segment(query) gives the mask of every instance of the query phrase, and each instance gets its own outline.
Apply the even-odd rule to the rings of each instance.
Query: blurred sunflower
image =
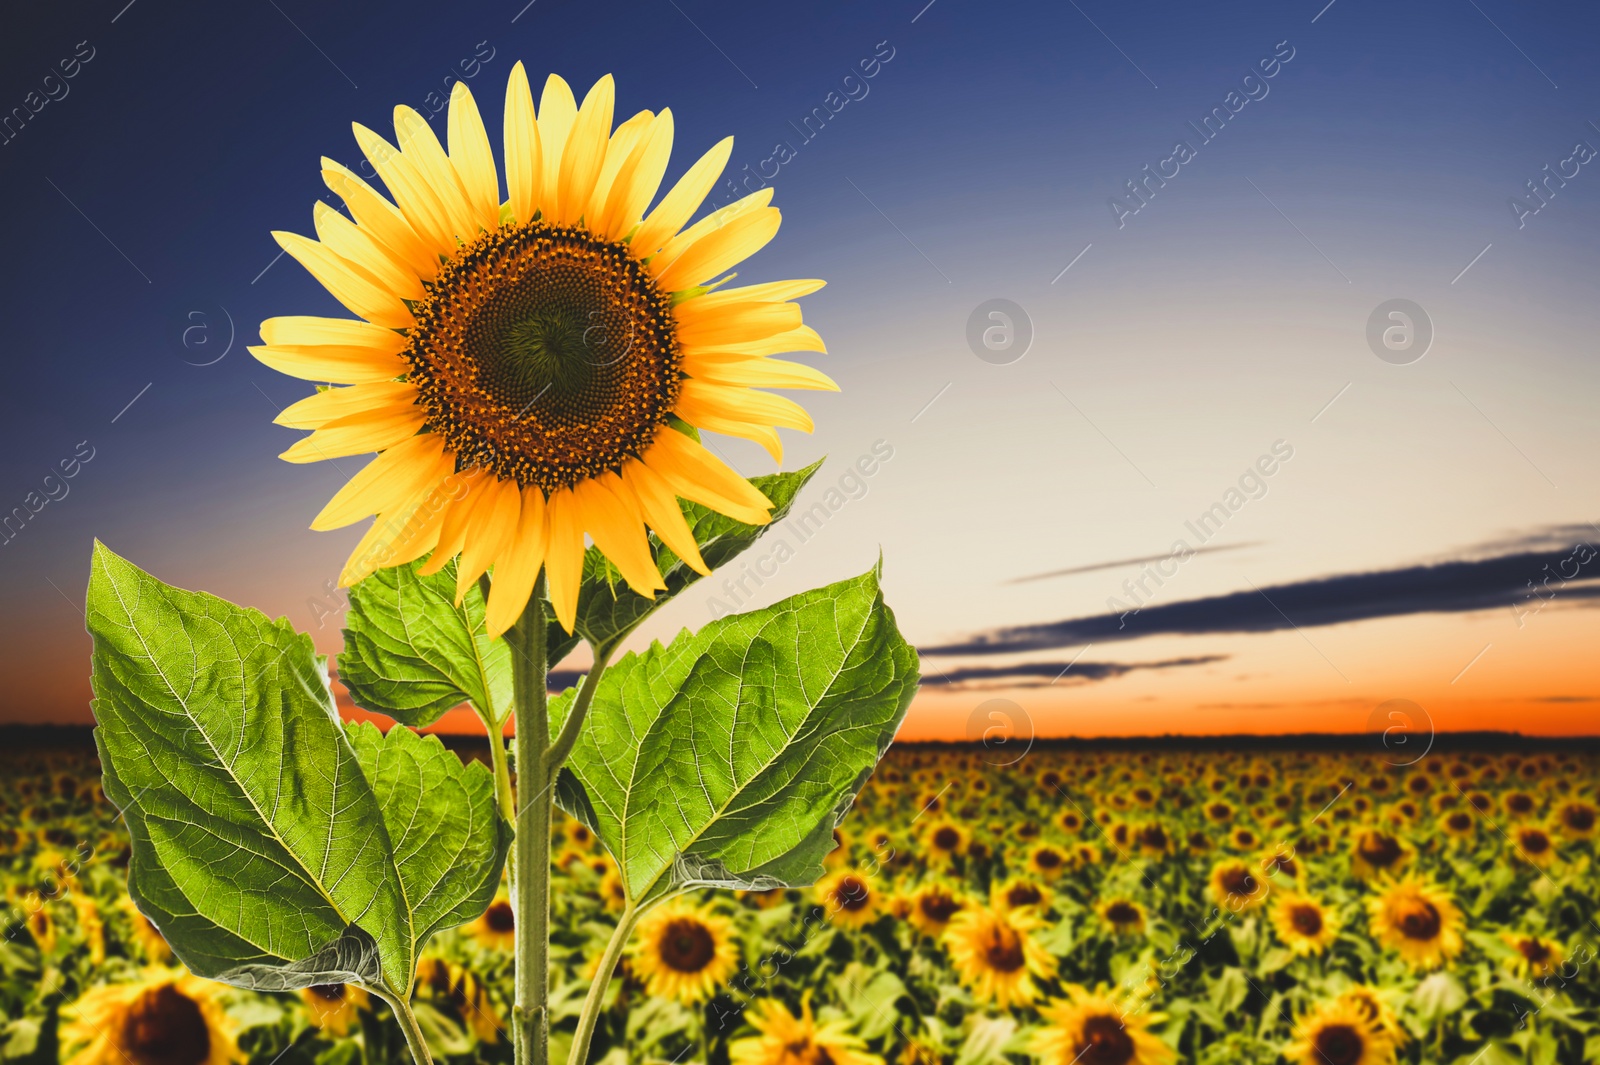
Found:
[[[246,1060],[236,1044],[234,1028],[218,1001],[225,987],[193,976],[182,970],[148,969],[134,982],[104,985],[92,989],[62,1011],[61,1041],[67,1052],[66,1065],[225,1065]]]
[[[639,595],[664,588],[646,540],[647,526],[690,567],[708,572],[676,499],[681,496],[750,525],[769,522],[771,502],[683,429],[691,426],[754,440],[782,461],[777,428],[812,429],[804,409],[764,388],[834,389],[833,381],[809,366],[768,358],[782,352],[824,349],[793,301],[822,287],[819,281],[784,281],[712,292],[734,266],[759,250],[778,232],[779,215],[766,188],[683,228],[715,184],[731,153],[731,137],[709,150],[647,214],[665,173],[673,137],[672,113],[642,111],[613,130],[614,88],[606,75],[578,102],[562,78],[548,78],[537,110],[521,63],[508,82],[504,126],[504,203],[492,148],[472,95],[459,81],[449,99],[448,153],[424,118],[408,106],[394,109],[397,146],[358,124],[355,139],[393,196],[393,204],[345,167],[325,158],[322,176],[355,221],[318,202],[313,217],[318,240],[275,232],[278,243],[359,318],[274,317],[262,323],[257,359],[294,377],[336,385],[282,411],[278,424],[314,431],[282,455],[295,463],[377,452],[378,457],[340,489],[311,525],[325,531],[377,516],[340,576],[346,587],[374,570],[431,555],[428,573],[460,555],[458,595],[492,566],[495,577],[485,617],[489,636],[500,635],[519,618],[543,566],[556,617],[572,631],[587,534]]]
[[[515,913],[507,895],[497,894],[483,913],[475,920],[464,926],[463,930],[485,948],[507,951],[513,950],[515,945]]]
[[[1549,833],[1541,827],[1534,825],[1517,826],[1514,837],[1516,847],[1522,857],[1538,868],[1547,868],[1557,857],[1553,839]]]
[[[479,1041],[491,1045],[498,1042],[503,1029],[503,1022],[493,1005],[486,988],[468,969],[429,955],[418,963],[417,980],[418,992],[450,1007]]]
[[[74,892],[68,899],[74,911],[80,935],[88,948],[91,964],[95,966],[103,965],[106,957],[104,926],[98,907],[92,898],[81,892]]]
[[[1101,919],[1115,935],[1128,935],[1142,933],[1147,926],[1147,916],[1143,907],[1135,901],[1122,897],[1113,897],[1100,902],[1095,908]]]
[[[1335,1000],[1321,1005],[1296,1023],[1293,1042],[1285,1049],[1285,1055],[1302,1065],[1393,1065],[1395,1058],[1394,1044],[1382,1030],[1374,1027],[1357,1007],[1347,1001]]]
[[[1506,793],[1502,796],[1501,805],[1508,817],[1514,820],[1518,820],[1533,816],[1538,806],[1537,800],[1530,794],[1524,791],[1514,790]]]
[[[728,1049],[730,1065],[884,1065],[883,1059],[864,1050],[865,1042],[849,1031],[846,1022],[839,1020],[817,1023],[807,996],[801,1001],[801,1016],[795,1016],[780,1002],[771,999],[756,1001],[749,1010],[748,1021],[759,1035],[730,1041]]]
[[[938,820],[929,825],[924,834],[924,844],[928,858],[936,862],[948,863],[952,859],[967,852],[971,841],[971,834],[963,827],[953,822],[945,820]]]
[[[1155,858],[1163,858],[1173,853],[1175,849],[1174,841],[1165,827],[1159,821],[1150,821],[1139,826],[1134,833],[1134,841],[1139,852],[1146,857]]]
[[[1387,1036],[1396,1048],[1401,1047],[1410,1039],[1393,1006],[1387,1000],[1386,995],[1395,995],[1395,991],[1383,992],[1366,985],[1354,985],[1341,992],[1337,1001],[1353,1007],[1370,1028]]]
[[[1067,864],[1066,857],[1059,848],[1049,843],[1040,843],[1031,848],[1028,857],[1028,867],[1036,874],[1048,880],[1056,879],[1065,869]],[[1079,855],[1088,854],[1081,847]],[[1098,862],[1098,849],[1094,853]]]
[[[359,1020],[359,1012],[369,1004],[369,997],[366,991],[358,986],[343,983],[308,986],[300,990],[300,998],[313,1025],[336,1036],[346,1035]]]
[[[148,961],[158,964],[165,964],[171,957],[171,949],[155,925],[139,910],[130,897],[123,895],[117,906],[129,920],[132,941]]]
[[[1559,944],[1533,935],[1520,935],[1507,933],[1502,936],[1503,941],[1516,952],[1510,961],[1509,968],[1518,975],[1526,978],[1539,979],[1552,975],[1565,959],[1565,953]]]
[[[1352,870],[1357,879],[1371,880],[1381,875],[1392,874],[1407,864],[1411,855],[1407,848],[1394,836],[1376,829],[1370,829],[1362,833],[1358,838],[1352,854]]]
[[[604,873],[599,884],[599,894],[606,910],[619,913],[625,909],[627,899],[625,886],[618,870],[611,868]]]
[[[640,922],[627,951],[634,971],[645,983],[648,995],[670,999],[692,1006],[710,999],[738,968],[738,950],[734,941],[732,921],[706,907],[698,907],[682,902],[672,902],[654,909]]]
[[[1456,809],[1446,812],[1440,819],[1440,826],[1447,835],[1457,840],[1468,840],[1475,834],[1476,826],[1476,818],[1470,813],[1463,809]]]
[[[874,891],[867,877],[853,870],[839,870],[819,880],[813,888],[815,898],[827,908],[829,920],[847,928],[864,927],[880,916],[878,893]]]
[[[1041,912],[1048,907],[1052,897],[1050,889],[1028,877],[1018,876],[995,882],[991,887],[991,905],[998,910],[1008,910],[1034,908]]]
[[[952,918],[966,906],[967,902],[956,888],[939,881],[931,881],[916,888],[909,897],[906,918],[918,932],[935,938],[944,932]]]
[[[1319,954],[1326,950],[1338,936],[1340,923],[1336,914],[1311,897],[1282,892],[1272,907],[1270,917],[1273,926],[1279,937],[1294,955],[1301,956]]]
[[[1037,943],[1031,933],[1041,922],[1033,910],[996,911],[980,907],[971,907],[957,914],[951,921],[943,938],[956,974],[970,989],[979,1004],[993,1004],[1002,1011],[1035,1003],[1043,993],[1036,981],[1053,977],[1057,961]]]
[[[1564,804],[1557,813],[1557,821],[1563,833],[1573,839],[1587,839],[1595,834],[1597,819],[1597,811],[1593,805],[1580,801],[1572,801]]]
[[[1175,1052],[1147,1029],[1165,1019],[1163,1014],[1127,1010],[1106,994],[1071,985],[1066,999],[1041,1007],[1039,1011],[1046,1024],[1033,1035],[1028,1050],[1047,1065],[1165,1065],[1176,1060]]]
[[[1269,892],[1269,886],[1264,878],[1259,876],[1250,864],[1238,859],[1228,859],[1218,863],[1213,867],[1209,880],[1210,891],[1213,899],[1219,906],[1237,912],[1252,909],[1265,901]]]
[[[1415,876],[1384,885],[1378,896],[1367,900],[1371,933],[1383,944],[1395,950],[1414,968],[1423,969],[1436,968],[1453,958],[1463,947],[1460,912],[1447,894]]]

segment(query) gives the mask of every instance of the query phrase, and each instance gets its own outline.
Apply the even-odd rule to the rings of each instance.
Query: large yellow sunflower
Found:
[[[1285,1055],[1300,1065],[1393,1065],[1395,1058],[1394,1044],[1390,1036],[1379,1027],[1353,1002],[1342,999],[1322,1004],[1296,1024],[1294,1041],[1286,1048]]]
[[[1042,995],[1038,982],[1054,976],[1058,962],[1033,938],[1032,931],[1042,922],[1034,908],[1000,911],[974,906],[954,915],[943,938],[957,975],[971,990],[979,1004],[992,1003],[1002,1011],[1036,1002]]]
[[[769,521],[771,502],[701,445],[690,427],[752,439],[782,460],[776,426],[810,431],[812,421],[796,403],[757,388],[835,389],[831,379],[806,365],[770,358],[782,352],[824,350],[793,300],[821,288],[821,281],[786,281],[719,290],[730,269],[765,245],[780,227],[769,187],[688,225],[730,157],[731,137],[705,153],[653,207],[674,137],[672,112],[640,112],[613,129],[613,79],[603,77],[578,104],[566,82],[551,75],[536,110],[526,73],[517,63],[506,89],[502,178],[473,97],[462,82],[452,90],[445,147],[415,110],[395,108],[396,144],[357,124],[354,135],[394,202],[334,161],[323,159],[323,178],[351,215],[317,204],[314,239],[280,231],[276,240],[360,320],[285,316],[264,321],[255,357],[290,376],[336,385],[289,406],[276,421],[313,432],[282,455],[296,463],[378,452],[320,511],[311,527],[331,530],[377,515],[340,575],[342,584],[429,555],[429,573],[459,555],[460,591],[493,568],[486,628],[498,636],[519,618],[543,567],[555,613],[569,632],[574,625],[586,534],[642,596],[664,588],[647,546],[646,527],[691,567],[708,572],[677,503],[680,496],[752,525]]]
[[[644,980],[649,995],[673,999],[690,1006],[710,999],[739,967],[739,953],[733,938],[732,922],[708,909],[674,901],[651,911],[638,926],[628,951],[633,971]]]
[[[61,1042],[71,1056],[64,1056],[67,1065],[225,1065],[246,1060],[236,1044],[234,1029],[218,1000],[224,986],[197,978],[182,970],[149,969],[135,982],[98,986],[64,1009]]]
[[[1389,884],[1375,897],[1367,900],[1371,932],[1383,944],[1397,951],[1412,966],[1419,969],[1435,968],[1448,961],[1461,951],[1463,944],[1460,912],[1446,893],[1412,876]]]
[[[750,1006],[749,1023],[760,1035],[733,1040],[728,1046],[730,1065],[885,1065],[882,1057],[865,1052],[863,1040],[848,1031],[846,1022],[838,1020],[819,1023],[814,1016],[808,998],[801,1002],[801,1014],[797,1017],[777,1000],[761,1000]]]
[[[1040,1014],[1048,1024],[1033,1035],[1030,1051],[1047,1065],[1165,1065],[1176,1060],[1175,1052],[1147,1029],[1165,1018],[1159,1013],[1130,1012],[1107,994],[1092,992],[1079,986],[1068,986],[1068,999],[1040,1008]]]

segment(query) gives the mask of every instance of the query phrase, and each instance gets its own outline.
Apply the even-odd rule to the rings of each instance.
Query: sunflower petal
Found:
[[[353,219],[423,280],[432,280],[437,274],[439,261],[397,207],[351,171],[325,156],[322,160],[322,175],[326,186],[343,200]]]
[[[421,407],[411,405],[363,412],[346,416],[327,426],[318,429],[296,443],[279,456],[287,462],[303,463],[380,451],[393,446],[418,432],[425,422],[426,414]]]
[[[707,348],[751,342],[776,334],[792,331],[802,325],[802,311],[798,304],[790,302],[725,302],[718,305],[701,305],[706,296],[679,304],[673,311],[678,327],[679,341],[687,347],[695,346]]]
[[[530,87],[523,64],[519,61],[513,68],[507,85],[503,126],[507,195],[513,218],[522,223],[530,222],[538,210],[545,185],[541,130],[536,120]]]
[[[771,502],[748,481],[740,477],[703,446],[683,433],[664,428],[641,457],[650,469],[661,476],[677,495],[717,510],[746,524],[763,525],[770,521]]]
[[[284,250],[304,266],[330,293],[350,310],[374,324],[394,328],[408,328],[415,324],[412,314],[399,297],[388,290],[366,270],[346,260],[321,243],[293,233],[274,231],[272,235]]]
[[[537,115],[538,129],[542,152],[541,196],[537,205],[548,219],[556,217],[559,209],[559,194],[561,165],[568,138],[578,113],[577,103],[568,84],[557,75],[551,74],[547,79],[542,92]]]
[[[597,211],[599,218],[597,233],[606,239],[619,239],[637,224],[659,188],[670,157],[674,130],[671,110],[665,110],[651,121],[637,144],[633,145],[626,159],[621,163],[613,180],[605,186],[605,205]],[[608,154],[607,166],[612,162]]]
[[[356,122],[353,127],[358,144],[391,193],[398,208],[432,255],[449,255],[455,248],[450,216],[438,195],[410,158],[375,132]]]
[[[522,493],[519,519],[514,534],[496,561],[485,620],[487,633],[493,639],[512,627],[524,612],[545,557],[546,535],[546,506],[542,490],[530,485]]]
[[[710,570],[703,560],[693,534],[683,514],[676,497],[663,479],[642,462],[633,460],[624,467],[621,476],[622,486],[632,492],[643,518],[665,545],[692,568],[703,575],[709,574]]]
[[[278,372],[304,380],[342,384],[357,384],[389,381],[407,372],[411,367],[406,360],[366,348],[329,345],[301,346],[250,346],[246,349],[259,361]]]
[[[274,420],[274,424],[291,428],[308,429],[319,428],[337,419],[364,411],[413,403],[416,397],[415,385],[401,381],[385,381],[348,387],[336,388],[318,392],[287,407]]]
[[[702,156],[675,184],[645,219],[630,239],[630,244],[636,255],[644,258],[652,256],[684,226],[699,208],[723,171],[731,154],[733,138],[728,137],[719,142]]]
[[[379,454],[341,488],[311,523],[312,530],[323,531],[344,527],[371,515],[389,510],[416,494],[419,488],[435,479],[440,456],[444,449],[443,437],[432,433],[416,435]]]
[[[781,213],[776,208],[763,207],[744,212],[706,234],[664,265],[657,275],[657,283],[668,292],[682,290],[719,276],[761,249],[777,234],[781,221]]]
[[[467,483],[466,491],[445,506],[437,544],[432,555],[417,571],[426,576],[438,572],[449,561],[460,553],[479,524],[477,518],[478,509],[497,480],[481,466],[462,474]]]
[[[474,515],[474,528],[468,537],[461,554],[455,602],[459,605],[467,590],[501,553],[515,535],[520,516],[522,493],[515,481],[495,478],[486,492],[486,498]]]
[[[632,589],[641,596],[653,599],[655,590],[665,588],[650,552],[646,529],[629,495],[616,492],[602,479],[587,479],[575,485],[572,491],[581,508],[585,526],[596,546],[619,571]]]
[[[695,379],[717,384],[761,388],[838,391],[839,387],[829,376],[809,365],[780,359],[721,353],[685,353],[683,371]]]
[[[454,237],[463,241],[476,237],[478,230],[477,220],[465,188],[455,168],[429,123],[411,107],[401,105],[394,108],[394,124],[397,141],[406,159],[412,162],[444,209]]]
[[[559,185],[551,220],[559,224],[576,222],[587,207],[605,159],[606,150],[612,127],[614,107],[614,83],[610,74],[602,77],[586,95],[563,148],[558,180]]]
[[[319,241],[337,255],[367,271],[381,285],[395,295],[407,300],[420,300],[426,294],[415,272],[389,248],[325,202],[318,200],[314,206],[314,224]]]
[[[548,579],[548,594],[558,620],[569,634],[574,630],[579,593],[581,587],[585,548],[581,514],[576,497],[569,488],[555,491],[548,499],[546,555],[545,567]]]
[[[458,174],[472,213],[472,221],[482,231],[491,231],[499,225],[499,182],[492,149],[477,105],[465,82],[458,81],[452,89],[447,125],[450,161]]]

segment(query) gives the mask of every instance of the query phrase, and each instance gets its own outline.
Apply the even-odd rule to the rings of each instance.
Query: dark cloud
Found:
[[[1092,662],[1030,662],[1007,666],[971,667],[923,674],[922,681],[923,686],[1026,687],[1047,686],[1056,682],[1079,683],[1116,678],[1133,671],[1204,665],[1226,660],[1226,655],[1208,655],[1141,663]],[[1031,684],[1013,682],[1030,679],[1036,682]]]
[[[1171,551],[1162,554],[1123,559],[1023,576],[1004,582],[1009,585],[1025,583],[1041,580],[1132,566],[1139,566],[1164,561],[1172,557]],[[1258,541],[1237,544],[1213,547],[1202,547],[1189,550],[1189,557],[1237,550],[1260,545]]]
[[[957,643],[919,649],[931,656],[1007,654],[1163,635],[1199,635],[1270,632],[1294,627],[1307,628],[1396,616],[1502,609],[1512,616],[1532,616],[1543,604],[1600,599],[1600,550],[1580,535],[1585,526],[1557,527],[1533,534],[1518,542],[1556,545],[1478,558],[1332,576],[1185,601],[1148,606],[1136,612],[1101,614],[994,630]]]

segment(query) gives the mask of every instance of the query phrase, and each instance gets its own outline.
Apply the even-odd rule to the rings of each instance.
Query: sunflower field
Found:
[[[1570,750],[1436,753],[1406,767],[1366,752],[1035,749],[1010,766],[978,748],[895,746],[837,832],[828,876],[811,890],[687,895],[648,913],[629,941],[593,1041],[591,1061],[723,1065],[981,1065],[988,1062],[1124,1065],[1176,1062],[1377,1065],[1392,1062],[1564,1065],[1600,1061],[1600,880],[1594,861],[1600,758]],[[236,990],[189,976],[125,894],[129,844],[89,750],[14,751],[0,761],[0,876],[8,909],[0,952],[0,1061],[110,1065],[223,1065],[228,1062],[339,1065],[404,1061],[405,1042],[389,1013],[342,984],[274,995]],[[418,969],[415,1010],[441,1061],[510,1062],[511,905],[499,897],[478,920],[437,937]],[[612,861],[583,824],[562,819],[553,845],[552,1056],[560,1061],[624,894]]]

